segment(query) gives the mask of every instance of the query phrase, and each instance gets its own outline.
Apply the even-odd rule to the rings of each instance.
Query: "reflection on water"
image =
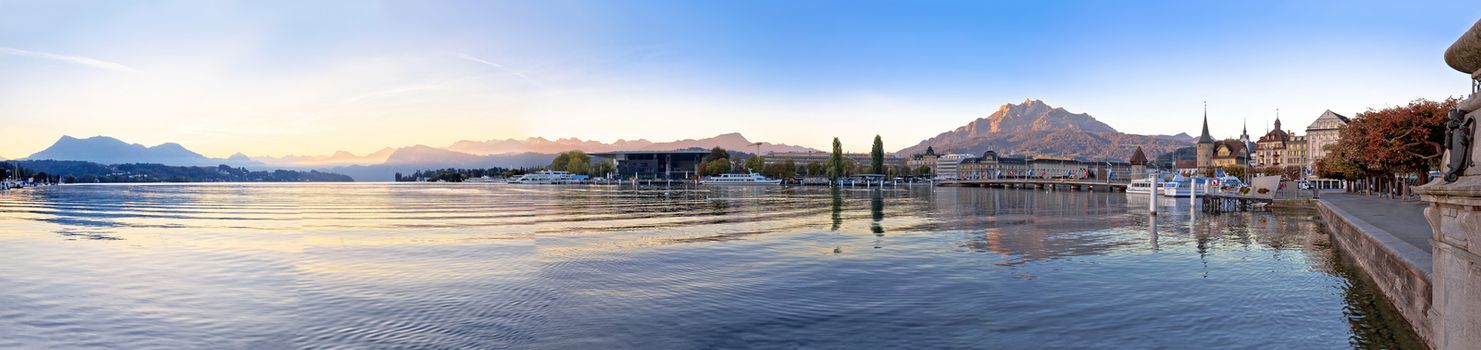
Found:
[[[698,348],[771,347],[880,348],[1097,348],[1394,348],[1416,344],[1397,318],[1332,249],[1327,235],[1308,211],[1193,216],[1186,200],[1158,199],[1165,208],[1159,216],[1146,216],[1147,198],[1116,193],[952,188],[891,189],[546,187],[474,184],[205,184],[195,185],[65,186],[0,194],[0,243],[6,254],[0,266],[0,348],[276,348],[291,347]]]

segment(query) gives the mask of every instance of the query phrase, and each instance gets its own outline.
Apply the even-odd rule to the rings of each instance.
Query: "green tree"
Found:
[[[749,158],[745,161],[745,167],[748,171],[757,172],[764,170],[765,164],[764,157],[757,155]]]
[[[812,176],[818,176],[824,174],[824,166],[821,162],[813,161],[806,164],[806,175],[811,177]]]
[[[569,154],[564,152],[557,155],[551,162],[549,169],[555,171],[566,171],[569,163]]]
[[[885,154],[882,139],[878,134],[873,140],[873,144],[871,148],[871,155],[870,172],[876,174],[885,174],[884,158]]]
[[[720,159],[702,163],[700,171],[702,176],[713,176],[726,173],[730,171],[730,164],[728,160],[722,158]]]
[[[761,174],[769,178],[780,179],[788,179],[787,175],[785,174],[785,170],[784,165],[775,163],[770,164],[766,164],[762,169]]]
[[[932,168],[926,165],[923,165],[916,169],[916,175],[921,176],[927,176],[932,174]]]
[[[795,178],[798,170],[798,168],[794,161],[789,159],[783,163],[782,167],[782,171],[784,175],[783,179],[791,179]]]
[[[724,149],[717,146],[711,149],[710,153],[703,158],[702,162],[708,162],[723,159],[729,160],[729,156],[728,152]]]
[[[591,169],[590,156],[579,150],[572,150],[574,151],[564,152],[559,154],[551,161],[550,169],[558,171],[567,171],[576,174],[589,174]]]
[[[832,143],[832,154],[828,160],[827,169],[829,178],[835,180],[841,177],[845,176],[845,160],[842,149],[841,141],[836,136]]]

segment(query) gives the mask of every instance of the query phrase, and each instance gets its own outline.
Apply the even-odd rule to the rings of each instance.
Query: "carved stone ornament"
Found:
[[[1449,110],[1447,125],[1446,145],[1450,154],[1448,168],[1444,178],[1446,183],[1456,182],[1472,164],[1471,146],[1473,141],[1474,131],[1476,122],[1475,118],[1467,116],[1467,112],[1456,107]]]

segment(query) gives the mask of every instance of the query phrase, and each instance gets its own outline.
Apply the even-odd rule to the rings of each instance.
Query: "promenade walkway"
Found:
[[[1386,199],[1382,197],[1353,193],[1322,193],[1321,200],[1340,212],[1355,224],[1363,224],[1378,230],[1364,230],[1389,249],[1428,273],[1431,269],[1432,247],[1429,243],[1430,230],[1429,221],[1425,221],[1425,202]]]
[[[1401,201],[1360,194],[1338,193],[1323,193],[1320,198],[1353,215],[1358,219],[1387,232],[1402,241],[1424,252],[1432,252],[1432,247],[1430,243],[1431,231],[1429,224],[1423,216],[1423,209],[1428,205],[1424,201]]]

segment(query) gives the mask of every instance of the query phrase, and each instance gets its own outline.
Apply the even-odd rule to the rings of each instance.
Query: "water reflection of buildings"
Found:
[[[1005,258],[1010,265],[1067,257],[1102,255],[1125,249],[1152,251],[1171,249],[1194,249],[1201,255],[1214,254],[1221,250],[1249,248],[1258,245],[1275,249],[1276,254],[1286,250],[1305,252],[1320,251],[1326,239],[1313,220],[1305,220],[1299,215],[1273,215],[1254,213],[1239,213],[1215,215],[1193,214],[1184,206],[1156,218],[1129,212],[1133,208],[1145,207],[1127,202],[1125,195],[1096,192],[1063,192],[969,188],[939,193],[935,206],[944,218],[933,230],[970,232],[961,241],[960,246],[971,251],[993,253]]]
[[[1107,235],[1092,234],[1094,229],[1119,226],[1118,221],[1123,221],[1126,205],[1124,196],[1106,192],[1062,192],[968,188],[957,188],[938,198],[936,207],[952,220],[940,223],[934,230],[962,230],[973,233],[961,243],[964,248],[980,252],[991,252],[1010,259],[1009,264],[1069,256],[1098,255],[1136,242],[1121,241]]]

